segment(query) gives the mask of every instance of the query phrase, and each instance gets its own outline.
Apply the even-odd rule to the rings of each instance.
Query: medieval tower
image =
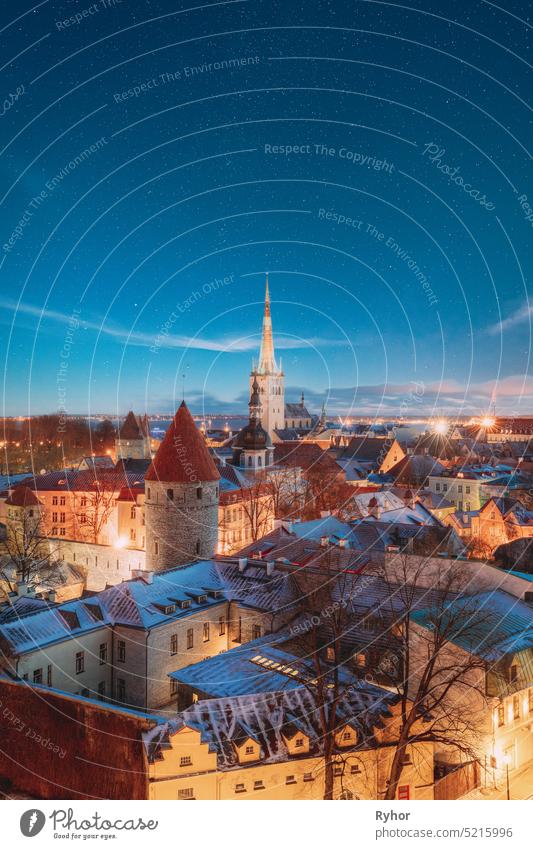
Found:
[[[186,405],[182,402],[145,476],[146,567],[147,571],[157,571],[188,563],[198,559],[208,559],[214,556],[217,544],[218,528],[219,474],[202,436],[198,430]]]
[[[250,392],[252,396],[254,389],[254,381],[257,381],[261,403],[262,413],[262,424],[271,438],[275,429],[283,429],[285,425],[284,375],[281,366],[277,365],[275,357],[272,325],[268,279],[267,274],[262,334],[259,362],[257,366],[253,365],[250,380]]]

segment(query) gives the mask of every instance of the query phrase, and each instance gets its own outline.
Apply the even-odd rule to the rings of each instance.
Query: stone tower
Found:
[[[267,274],[261,346],[258,367],[253,366],[250,378],[250,394],[252,394],[254,381],[257,381],[262,410],[262,423],[271,438],[275,429],[283,429],[285,425],[284,375],[281,366],[277,365],[275,357],[272,325],[268,279]]]
[[[202,435],[198,430],[186,405],[182,402],[145,476],[146,570],[157,571],[188,563],[198,559],[208,559],[214,556],[217,544],[218,530],[219,474]]]
[[[150,433],[148,420],[146,415],[141,417],[134,414],[133,411],[129,411],[125,420],[119,428],[115,442],[115,458],[117,461],[121,459],[151,459]]]

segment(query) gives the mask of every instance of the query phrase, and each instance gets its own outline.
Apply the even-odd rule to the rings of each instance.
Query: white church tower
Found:
[[[275,358],[268,279],[267,273],[264,313],[259,363],[256,368],[254,363],[250,378],[250,391],[252,395],[254,388],[254,381],[257,381],[261,401],[262,413],[262,425],[272,439],[274,429],[285,429],[285,421],[284,375],[281,366],[277,365]]]

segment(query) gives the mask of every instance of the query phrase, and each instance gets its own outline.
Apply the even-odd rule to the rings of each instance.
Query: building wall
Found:
[[[170,738],[171,747],[164,752],[164,759],[149,765],[150,787],[150,799],[178,799],[181,791],[192,792],[192,798],[207,800],[309,800],[324,798],[324,765],[322,757],[289,757],[276,763],[247,763],[225,770],[217,770],[216,754],[210,752],[207,744],[202,742],[199,732],[185,727]],[[343,793],[351,794],[354,799],[371,799],[382,798],[385,790],[386,768],[392,757],[389,749],[379,748],[350,753],[337,758],[339,774],[334,778],[334,798],[341,798]],[[405,767],[400,786],[409,787],[409,799],[433,798],[433,767],[432,746],[425,744],[413,752],[411,747],[412,765]],[[358,772],[352,772],[352,766],[357,767]]]
[[[115,439],[115,459],[151,459],[151,454],[150,437],[144,439],[136,440]]]
[[[111,697],[111,670],[112,632],[106,625],[98,630],[22,655],[16,667],[20,678],[27,674],[30,684],[33,680],[33,674],[36,669],[42,669],[42,684],[48,685],[47,670],[48,665],[52,665],[52,677],[50,686],[67,692],[88,695],[96,700],[99,693],[98,686],[102,681],[105,685],[105,697]],[[79,651],[84,653],[84,671],[76,674],[76,655]],[[101,664],[99,658],[99,647],[107,643],[108,663]]]
[[[482,500],[480,494],[480,486],[482,481],[474,479],[436,476],[431,475],[428,478],[428,487],[431,491],[444,497],[455,505],[456,509],[462,511],[479,510],[482,505]]]
[[[259,389],[262,408],[261,421],[262,425],[272,438],[274,429],[283,429],[285,426],[285,404],[284,375],[280,373],[276,375],[266,375],[253,373],[250,377],[250,395],[252,392],[253,379],[257,379]]]
[[[51,546],[58,556],[67,561],[83,567],[87,574],[87,589],[94,591],[103,590],[107,584],[117,584],[125,580],[131,579],[133,570],[145,569],[145,552],[141,550],[86,543],[74,540],[67,539],[58,541],[52,541]]]
[[[199,558],[207,559],[213,557],[216,551],[218,536],[218,482],[200,482],[181,484],[146,481],[145,488],[146,553],[146,568],[152,572],[188,563]],[[167,491],[172,491],[173,499],[168,498]]]

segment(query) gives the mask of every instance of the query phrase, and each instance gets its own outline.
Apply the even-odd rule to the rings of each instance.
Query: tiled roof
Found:
[[[298,403],[285,403],[285,418],[289,418],[310,419],[311,417],[307,409],[304,404]]]
[[[40,501],[35,495],[32,489],[27,486],[19,485],[13,491],[9,497],[7,498],[5,503],[10,506],[25,507],[40,505]]]
[[[318,756],[322,753],[323,741],[317,704],[312,694],[304,687],[280,691],[200,701],[179,714],[178,718],[143,735],[150,760],[158,757],[160,747],[168,745],[169,737],[184,727],[198,730],[204,743],[217,753],[218,769],[229,769],[239,767],[235,746],[249,737],[259,743],[262,762],[274,763],[290,759],[283,735],[295,726],[310,739],[310,754]],[[336,708],[339,731],[348,724],[358,732],[361,749],[374,746],[373,728],[382,726],[384,717],[390,716],[389,706],[396,702],[396,697],[387,691],[363,682],[355,682],[342,695]]]
[[[331,456],[316,443],[308,442],[284,442],[275,445],[274,456],[274,460],[277,465],[293,467],[298,467],[307,472],[311,471],[327,474],[340,474],[340,470],[335,461]]]
[[[145,476],[145,480],[185,483],[216,481],[220,478],[219,473],[202,435],[197,428],[185,403],[182,402],[157,451],[156,455]]]
[[[386,439],[377,437],[352,437],[348,445],[341,452],[339,459],[355,459],[362,461],[377,463],[385,458],[387,452],[390,447],[390,443]]]
[[[502,590],[496,590],[465,597],[459,597],[449,604],[449,622],[448,626],[454,633],[449,637],[455,644],[468,651],[489,660],[495,660],[506,654],[512,654],[524,649],[533,647],[533,611],[531,606]],[[413,613],[412,619],[422,626],[431,628],[435,610],[430,607]]]

